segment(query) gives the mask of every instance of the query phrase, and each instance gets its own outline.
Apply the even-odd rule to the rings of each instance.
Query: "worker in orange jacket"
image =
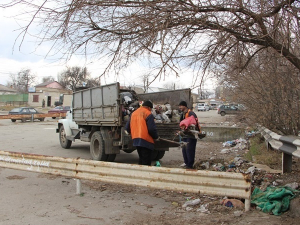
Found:
[[[151,165],[151,155],[154,148],[154,139],[158,140],[158,136],[155,123],[154,121],[154,117],[151,112],[153,105],[151,101],[145,101],[140,108],[139,108],[132,113],[130,118],[125,127],[128,133],[130,133],[133,141],[133,146],[136,146],[139,156],[139,165]]]

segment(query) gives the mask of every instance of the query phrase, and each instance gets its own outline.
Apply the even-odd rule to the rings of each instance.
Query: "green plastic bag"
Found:
[[[268,187],[264,192],[259,189],[260,188],[255,188],[251,196],[251,203],[254,204],[264,212],[267,213],[272,213],[275,215],[281,215],[281,214],[289,209],[290,201],[292,199],[296,197],[299,193],[299,191],[293,189],[288,187]]]

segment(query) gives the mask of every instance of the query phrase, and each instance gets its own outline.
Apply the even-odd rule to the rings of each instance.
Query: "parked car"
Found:
[[[225,116],[227,114],[237,114],[240,110],[238,106],[239,105],[235,105],[231,104],[232,105],[221,105],[218,107],[218,111],[217,111],[221,116]]]
[[[27,120],[31,120],[32,117],[30,116],[33,114],[44,114],[40,112],[38,112],[35,108],[29,107],[22,107],[18,108],[15,108],[8,112],[10,113],[7,114],[12,115],[28,115],[28,117],[17,119],[11,119],[12,122],[16,122],[16,120],[22,120],[20,121],[25,122]],[[43,117],[39,118],[34,118],[41,121],[44,121],[45,118]]]
[[[48,113],[65,113],[69,111],[70,111],[70,106],[56,106],[56,107],[48,111]],[[57,117],[51,117],[54,119]]]
[[[209,106],[207,104],[203,103],[198,103],[197,108],[198,111],[209,111]]]

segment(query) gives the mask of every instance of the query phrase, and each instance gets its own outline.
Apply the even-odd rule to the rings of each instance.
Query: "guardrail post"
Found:
[[[245,199],[245,209],[246,213],[248,211],[250,211],[251,203],[251,199]]]
[[[34,120],[34,116],[35,115],[31,114],[31,122],[35,121]]]
[[[285,153],[282,153],[282,173],[288,173],[292,172],[292,155],[289,155]]]
[[[79,195],[82,193],[81,190],[81,180],[80,179],[76,179],[76,194]]]

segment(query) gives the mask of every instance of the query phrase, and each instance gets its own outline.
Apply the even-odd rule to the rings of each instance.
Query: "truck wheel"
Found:
[[[105,147],[103,138],[101,132],[97,131],[95,132],[94,132],[91,138],[90,147],[90,153],[91,155],[93,160],[102,161],[107,161],[109,155],[105,154]]]
[[[38,120],[43,121],[45,120],[45,118],[41,118]]]
[[[72,141],[71,141],[66,138],[66,134],[64,128],[64,126],[62,125],[59,130],[59,140],[62,148],[69,149],[71,147]]]
[[[16,119],[11,119],[12,122],[16,122]]]
[[[55,119],[57,117],[52,117],[52,119]]]
[[[220,114],[222,115],[220,116],[225,116],[226,113],[222,111]]]
[[[159,160],[163,158],[165,154],[165,151],[158,151],[157,158],[156,156],[155,160]]]

